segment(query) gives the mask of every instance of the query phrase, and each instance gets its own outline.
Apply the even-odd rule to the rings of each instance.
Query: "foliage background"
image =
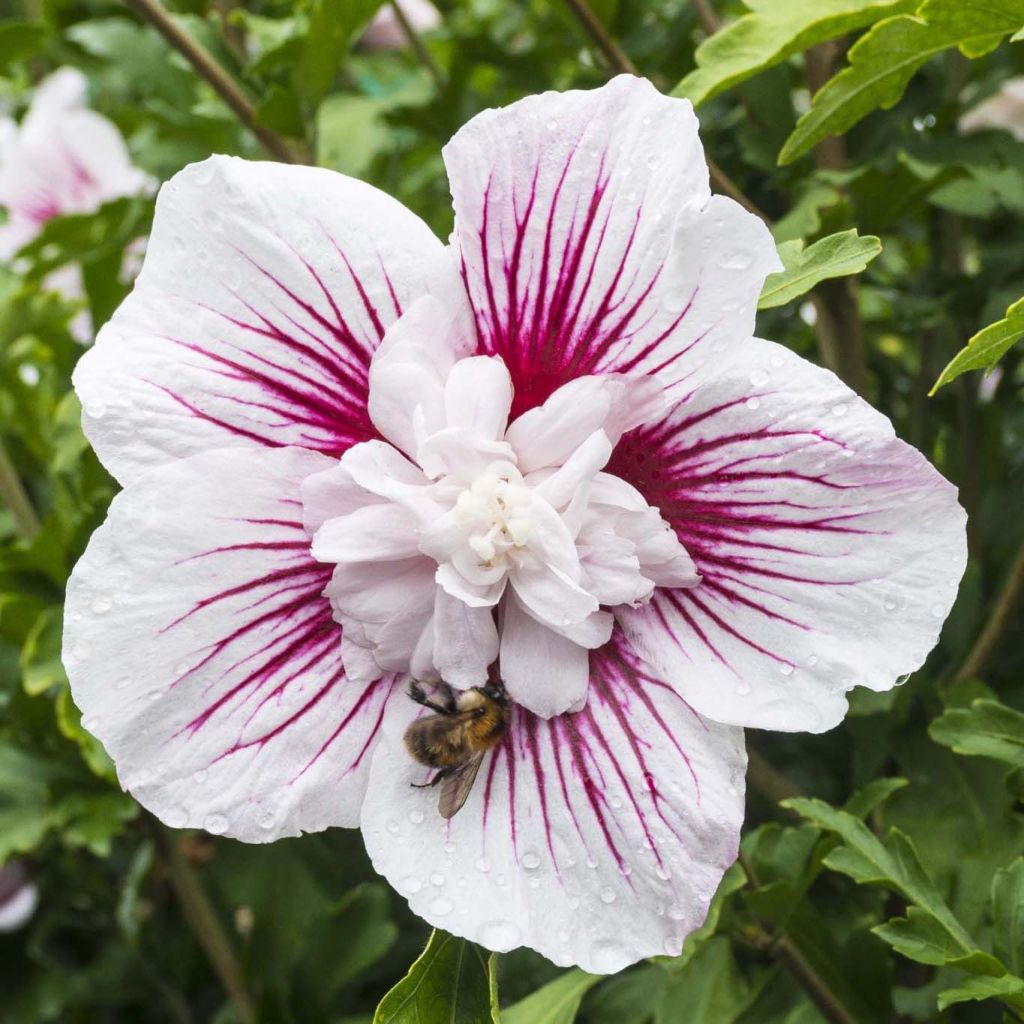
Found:
[[[759,316],[758,331],[838,370],[958,484],[970,517],[970,566],[940,644],[924,668],[892,693],[855,692],[848,721],[823,737],[749,733],[752,758],[743,862],[730,871],[708,923],[677,959],[639,965],[609,980],[563,973],[527,950],[496,959],[440,934],[403,983],[429,932],[371,870],[357,833],[338,830],[261,847],[162,828],[118,789],[105,754],[81,727],[58,659],[63,583],[115,490],[82,438],[68,376],[81,349],[67,331],[75,306],[42,287],[47,271],[69,260],[82,263],[93,321],[101,324],[128,289],[117,273],[126,244],[146,231],[152,200],[118,200],[91,216],[56,219],[0,278],[0,516],[0,861],[26,857],[41,892],[40,908],[26,929],[0,936],[0,1022],[282,1022],[368,1024],[382,998],[378,1021],[488,1021],[500,1011],[506,1024],[623,1024],[991,1021],[1024,1019],[1024,714],[1024,632],[1016,599],[1024,585],[1024,411],[1020,355],[1009,350],[994,377],[969,372],[928,397],[941,369],[969,339],[1024,295],[1024,144],[1003,131],[960,135],[958,117],[1024,67],[1023,0],[710,0],[439,0],[444,24],[416,49],[370,54],[353,45],[380,0],[183,0],[168,6],[173,24],[203,45],[247,96],[263,136],[297,157],[365,178],[401,199],[445,237],[452,216],[439,147],[475,112],[545,89],[597,85],[625,66],[698,101],[705,145],[725,177],[771,220],[793,272]],[[161,180],[212,152],[267,155],[222,99],[131,5],[85,0],[0,2],[0,103],[17,116],[46,72],[69,63],[89,76],[93,105],[121,127],[137,164]],[[847,235],[810,254],[799,246],[849,230],[881,238],[881,251],[860,277],[832,278],[806,295],[807,269],[863,269],[879,246]],[[1024,332],[1023,314],[994,329],[1001,350]],[[810,95],[831,79],[809,115]],[[21,486],[31,506],[11,504]]]

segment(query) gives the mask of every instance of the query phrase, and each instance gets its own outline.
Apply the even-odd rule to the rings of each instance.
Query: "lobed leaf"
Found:
[[[956,46],[968,57],[979,57],[992,50],[1006,36],[1019,30],[1024,17],[1019,0],[925,0],[915,15],[900,15],[879,21],[849,50],[849,65],[814,94],[812,108],[801,117],[779,154],[779,164],[789,164],[825,137],[844,132],[876,108],[889,109],[900,99],[911,77],[930,57]]]
[[[978,369],[991,369],[1008,350],[1024,336],[1024,297],[1009,307],[1004,318],[988,326],[970,338],[967,344],[950,362],[943,370],[929,394],[933,396],[938,389],[968,371]]]
[[[1018,768],[1024,767],[1024,714],[992,699],[982,698],[973,702],[969,708],[950,708],[930,724],[929,733],[933,740],[963,755],[988,757]]]
[[[684,78],[674,90],[673,95],[687,97],[697,106],[718,94],[816,44],[864,27],[882,18],[914,10],[917,0],[774,0],[745,0],[751,12],[728,24],[702,43],[693,55],[698,67]]]
[[[963,1002],[999,998],[1019,1008],[1024,1002],[1024,980],[1010,975],[999,977],[989,977],[979,976],[968,978],[962,985],[942,991],[938,997],[938,1007],[941,1012],[954,1004]]]
[[[780,306],[809,291],[823,280],[850,275],[861,271],[882,251],[881,241],[875,236],[860,236],[854,228],[825,237],[805,248],[802,240],[787,241],[778,245],[778,252],[785,269],[769,276],[765,281],[758,305],[759,310]]]
[[[993,925],[993,943],[996,954],[1002,959],[1013,973],[1020,974],[1024,971],[1024,857],[1018,857],[1012,863],[996,872],[991,886],[991,913]]]

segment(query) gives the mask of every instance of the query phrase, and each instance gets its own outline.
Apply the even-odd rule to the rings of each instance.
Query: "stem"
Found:
[[[832,1024],[857,1024],[856,1020],[850,1013],[784,931],[766,931],[762,940],[754,940],[755,946],[771,956],[795,978],[824,1017]],[[760,883],[752,862],[741,849],[738,858],[750,885],[756,888]]]
[[[187,921],[226,993],[237,1009],[244,1024],[256,1024],[257,1019],[253,1000],[247,989],[242,969],[229,939],[195,872],[181,852],[175,834],[159,826],[158,832],[165,855],[169,876]]]
[[[443,92],[447,85],[447,79],[445,74],[433,58],[422,39],[402,8],[398,0],[390,0],[391,6],[401,29],[417,57],[430,74],[439,92]]]
[[[254,134],[267,151],[281,161],[289,163],[301,163],[289,144],[275,132],[257,123],[256,109],[235,81],[201,44],[178,26],[157,0],[125,0],[126,4],[160,33],[170,45],[185,57],[199,75],[206,80],[234,113],[242,124]]]
[[[749,786],[773,803],[778,803],[786,799],[803,795],[800,788],[775,768],[748,742],[747,747],[748,764],[747,779]]]
[[[1024,592],[1024,544],[1022,544],[996,598],[985,626],[968,655],[953,677],[956,682],[968,680],[979,676],[1005,633],[1012,619],[1015,607]]]
[[[606,29],[600,19],[596,16],[586,0],[564,0],[570,9],[612,68],[619,72],[632,75],[638,75],[637,68]]]
[[[32,541],[39,533],[41,528],[39,519],[24,487],[2,441],[0,441],[0,503],[8,509],[14,522],[18,535],[26,542]]]
[[[693,6],[703,29],[706,35],[710,36],[717,32],[721,25],[721,20],[717,14],[709,0],[693,0]]]
[[[812,299],[817,316],[816,334],[823,361],[853,390],[863,395],[867,388],[867,364],[859,302],[857,278],[847,278],[824,282],[813,292]],[[834,40],[809,48],[804,55],[806,80],[811,93],[815,94],[832,77],[842,44]],[[815,164],[820,170],[841,171],[847,162],[843,136],[831,136],[818,143],[814,149]]]
[[[771,219],[748,197],[742,191],[710,156],[706,156],[711,180],[718,192],[728,196],[745,208],[746,210],[762,219],[767,225],[771,226]]]

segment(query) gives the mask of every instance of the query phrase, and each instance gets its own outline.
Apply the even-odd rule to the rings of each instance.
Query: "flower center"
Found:
[[[517,469],[508,464],[499,471],[491,470],[478,477],[471,486],[459,494],[454,508],[458,521],[471,528],[467,544],[486,568],[506,568],[515,561],[517,551],[528,543],[534,527],[530,512],[533,498]]]

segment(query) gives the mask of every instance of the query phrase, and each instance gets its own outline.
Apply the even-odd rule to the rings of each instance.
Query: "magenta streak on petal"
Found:
[[[546,400],[557,388],[578,375],[632,369],[653,356],[656,348],[678,329],[691,308],[697,290],[678,314],[667,321],[651,304],[663,268],[643,269],[640,240],[643,212],[642,200],[626,200],[612,190],[614,168],[608,150],[595,157],[589,190],[569,181],[570,172],[577,172],[587,133],[586,126],[565,156],[557,179],[546,185],[539,175],[539,157],[527,182],[509,184],[510,199],[498,195],[499,184],[492,169],[485,189],[479,222],[472,231],[463,227],[462,273],[474,307],[480,351],[502,356],[515,384],[512,418]],[[650,331],[655,335],[634,349],[629,344]],[[603,283],[597,284],[601,267],[607,268]],[[671,355],[662,362],[666,366],[679,356]]]

